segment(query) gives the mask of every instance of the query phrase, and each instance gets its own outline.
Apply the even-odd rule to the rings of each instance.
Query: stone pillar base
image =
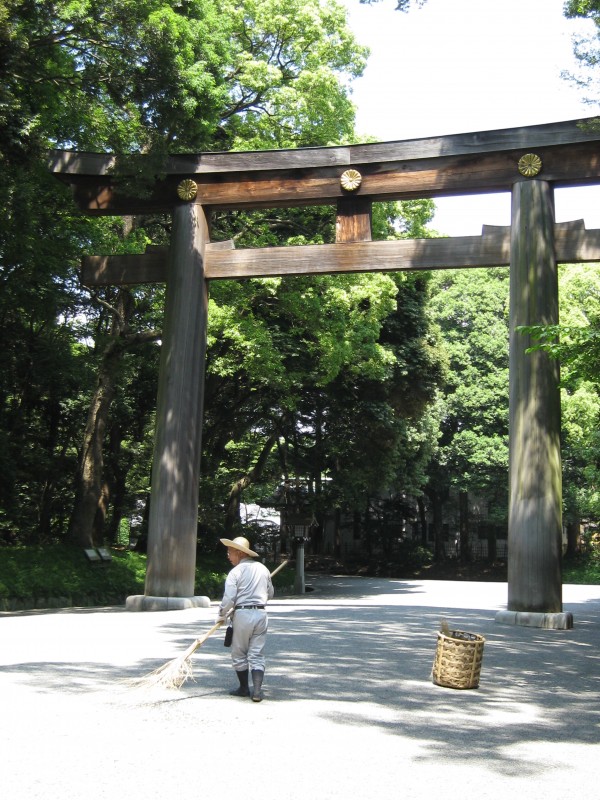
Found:
[[[541,628],[559,630],[567,630],[573,628],[573,616],[571,612],[546,613],[542,612],[519,612],[506,610],[497,612],[495,619],[497,623]]]
[[[180,610],[192,608],[206,608],[210,607],[211,602],[209,598],[204,596],[180,597],[162,597],[142,595],[134,595],[126,598],[126,611],[161,611]]]

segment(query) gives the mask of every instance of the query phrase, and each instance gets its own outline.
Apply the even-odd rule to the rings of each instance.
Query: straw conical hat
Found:
[[[226,546],[239,550],[244,553],[252,557],[258,557],[258,554],[250,549],[250,544],[248,540],[244,537],[239,536],[232,540],[224,538],[220,539],[220,542]]]

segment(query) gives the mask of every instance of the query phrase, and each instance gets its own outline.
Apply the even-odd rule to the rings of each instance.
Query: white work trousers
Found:
[[[237,609],[234,614],[233,625],[233,635],[231,651],[232,664],[236,671],[242,671],[248,669],[265,670],[265,660],[264,651],[268,627],[268,620],[266,611],[261,609]]]

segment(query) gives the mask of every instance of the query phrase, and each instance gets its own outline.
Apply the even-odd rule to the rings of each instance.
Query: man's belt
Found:
[[[265,605],[238,605],[240,606],[235,606],[235,610],[242,609],[265,609]]]

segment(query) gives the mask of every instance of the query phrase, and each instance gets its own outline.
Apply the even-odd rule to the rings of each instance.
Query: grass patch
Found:
[[[586,584],[593,585],[600,584],[600,562],[595,558],[576,558],[565,560],[563,564],[563,583],[569,584]]]

